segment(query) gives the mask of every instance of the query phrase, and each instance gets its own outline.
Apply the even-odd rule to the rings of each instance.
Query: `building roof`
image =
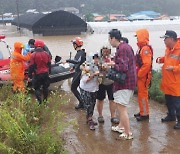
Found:
[[[58,11],[55,11],[51,13],[47,14],[37,13],[38,14],[31,13],[27,13],[19,17],[19,24],[18,21],[18,17],[13,20],[12,23],[14,25],[18,26],[18,25],[23,28],[26,28],[33,31],[33,32],[37,32],[38,31],[39,33],[43,31],[44,32],[47,30],[55,31],[53,33],[60,31],[64,32],[69,30],[69,32],[71,31],[73,35],[73,29],[77,29],[77,31],[82,30],[82,32],[86,31],[87,29],[87,23],[79,17],[69,12],[61,10]]]
[[[121,14],[110,14],[111,16],[120,17],[125,17],[127,15]]]
[[[94,18],[94,21],[101,21],[105,18],[102,16],[98,16]]]
[[[39,13],[34,13],[36,14],[32,13],[27,13],[23,15],[22,14],[19,18],[19,22],[18,19],[18,17],[15,18],[12,22],[12,24],[17,26],[29,29],[33,29],[32,28],[35,24],[37,22],[45,16],[45,14]]]
[[[101,16],[100,14],[96,13],[92,13],[92,14],[94,17]]]
[[[150,20],[156,18],[158,18],[160,15],[160,13],[153,11],[139,11],[139,12],[132,14],[127,18],[130,20]]]
[[[109,15],[111,16],[109,17],[111,21],[117,21],[117,17],[113,15]]]

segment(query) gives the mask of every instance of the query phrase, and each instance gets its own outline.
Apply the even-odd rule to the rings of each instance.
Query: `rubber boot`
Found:
[[[134,117],[136,117],[140,116],[140,112],[136,114],[134,114]]]
[[[176,120],[175,116],[172,116],[169,114],[168,113],[166,117],[161,119],[162,122],[166,122],[175,121]]]
[[[174,129],[179,129],[180,131],[180,116],[177,116],[177,120],[178,120],[175,126],[174,125]]]

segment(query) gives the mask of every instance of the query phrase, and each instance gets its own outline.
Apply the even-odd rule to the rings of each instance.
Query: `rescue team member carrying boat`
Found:
[[[50,84],[50,80],[49,76],[51,69],[51,59],[49,54],[45,51],[44,52],[43,46],[44,48],[44,42],[40,40],[36,40],[34,44],[35,46],[35,52],[31,55],[30,60],[28,72],[28,76],[31,80],[33,76],[33,86],[35,90],[35,94],[37,99],[40,105],[42,103],[41,92],[41,85],[43,89],[43,101],[46,101],[48,96],[48,88]],[[34,72],[34,77],[33,75]]]
[[[80,65],[84,63],[86,59],[86,54],[85,49],[80,48],[83,46],[83,41],[80,37],[76,37],[75,40],[72,41],[73,45],[74,48],[77,52],[74,58],[74,60],[68,59],[70,60],[66,60],[66,62],[68,62],[74,64],[75,72],[74,76],[73,77],[71,88],[71,90],[77,99],[78,99],[79,103],[76,107],[75,105],[75,109],[82,109],[84,108],[83,101],[79,92],[77,89],[79,87],[81,75],[82,72],[80,68]]]

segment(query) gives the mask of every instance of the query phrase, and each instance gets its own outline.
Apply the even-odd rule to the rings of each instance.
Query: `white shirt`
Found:
[[[80,81],[80,88],[86,91],[91,92],[95,92],[99,90],[99,86],[98,77],[96,76],[94,76],[91,80],[87,81],[89,79],[89,75],[87,74],[83,74]],[[93,70],[95,71],[98,70],[97,66],[94,66]]]

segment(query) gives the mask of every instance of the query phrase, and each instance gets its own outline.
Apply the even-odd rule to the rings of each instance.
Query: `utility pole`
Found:
[[[0,4],[2,8],[0,9],[2,9],[1,14],[2,12],[1,17],[3,26],[4,24],[4,18],[3,13],[4,15],[4,8],[3,10],[4,6],[3,8],[3,2],[0,2]]]
[[[20,25],[19,12],[19,0],[16,0],[16,8],[18,20],[17,30],[20,31]]]

